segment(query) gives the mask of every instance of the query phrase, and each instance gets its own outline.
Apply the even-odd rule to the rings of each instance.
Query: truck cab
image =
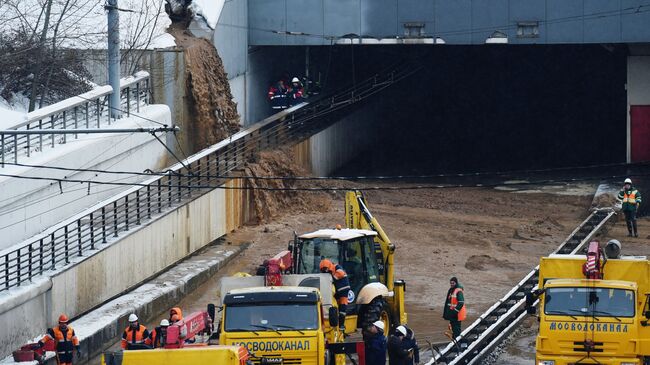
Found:
[[[595,364],[629,365],[650,363],[650,330],[646,313],[649,309],[647,299],[650,275],[649,263],[645,258],[629,257],[607,260],[602,279],[586,279],[582,269],[586,257],[582,255],[553,255],[541,259],[540,263],[539,288],[539,333],[536,340],[536,364],[544,365]]]
[[[264,286],[263,278],[257,277],[223,278],[221,283],[222,315],[219,327],[219,344],[242,346],[250,351],[252,364],[319,365],[329,364],[331,356],[326,350],[326,341],[331,341],[335,331],[330,331],[326,337],[326,321],[330,316],[330,311],[323,308],[333,307],[330,299],[326,304],[320,290],[332,290],[330,278],[322,274],[315,275],[284,275],[285,286]]]

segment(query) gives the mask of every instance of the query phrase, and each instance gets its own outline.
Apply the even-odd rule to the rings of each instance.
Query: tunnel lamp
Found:
[[[444,44],[446,43],[445,40],[439,37],[436,37],[434,41],[434,44]]]
[[[502,32],[498,31],[495,31],[486,39],[485,43],[488,44],[506,44],[508,43],[508,39],[506,34]]]

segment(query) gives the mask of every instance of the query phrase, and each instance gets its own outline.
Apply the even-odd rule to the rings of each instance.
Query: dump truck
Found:
[[[263,276],[237,277],[221,278],[221,319],[217,330],[220,344],[242,346],[249,350],[253,364],[276,364],[327,365],[335,363],[339,365],[345,364],[345,353],[357,353],[358,343],[344,343],[344,337],[338,328],[338,315],[336,302],[333,298],[333,286],[329,274],[311,274],[309,275],[283,275],[279,278],[269,279]],[[273,286],[268,285],[271,279]]]
[[[295,236],[288,249],[291,253],[293,264],[289,271],[294,274],[309,274],[318,273],[320,260],[326,258],[341,265],[348,275],[353,293],[348,306],[345,322],[346,333],[354,332],[358,328],[364,328],[377,320],[383,320],[387,331],[407,322],[404,300],[406,285],[403,280],[395,280],[394,269],[394,256],[396,248],[368,208],[365,198],[360,191],[347,191],[345,202],[345,218],[346,228],[323,229]]]
[[[587,255],[553,255],[540,259],[538,289],[527,298],[529,314],[536,313],[534,301],[539,298],[539,331],[536,341],[536,364],[543,365],[593,364],[632,365],[650,365],[650,263],[645,257],[631,256],[620,256],[620,242],[609,241],[605,250],[595,241],[590,243]]]

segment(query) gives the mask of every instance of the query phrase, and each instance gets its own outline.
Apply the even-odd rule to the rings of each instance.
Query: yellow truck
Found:
[[[282,286],[266,286],[264,276],[238,277],[221,278],[221,319],[217,330],[220,344],[242,346],[249,350],[253,364],[315,365],[345,364],[345,355],[336,353],[334,344],[344,342],[343,336],[338,330],[336,301],[333,301],[333,287],[330,274],[313,274],[309,275],[282,275]]]
[[[539,284],[536,293],[539,298],[539,331],[536,341],[536,365],[609,364],[614,365],[650,365],[650,301],[650,262],[644,257],[621,257],[607,259],[597,244],[592,242],[588,255],[553,255],[541,259],[539,270]],[[535,312],[533,307],[529,312]]]
[[[247,353],[238,346],[198,346],[179,349],[166,349],[134,350],[115,352],[107,352],[102,355],[102,365],[213,365],[217,364],[222,365],[249,365]]]

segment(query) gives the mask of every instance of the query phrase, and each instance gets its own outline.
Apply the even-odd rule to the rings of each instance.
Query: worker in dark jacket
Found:
[[[146,339],[144,343],[154,348],[161,348],[165,346],[166,342],[167,334],[167,330],[170,324],[169,320],[164,319],[160,321],[160,326],[156,327],[151,331],[150,336],[147,340]]]
[[[335,288],[335,297],[337,300],[339,312],[339,327],[343,332],[345,329],[345,322],[347,306],[349,303],[352,290],[350,284],[347,274],[343,268],[339,265],[334,263],[328,259],[323,259],[320,263],[320,271],[323,273],[328,273],[332,275],[333,281]]]
[[[442,317],[450,322],[449,328],[451,329],[454,338],[458,337],[461,333],[461,323],[466,317],[466,308],[464,298],[463,287],[455,276],[450,279],[450,286],[446,298]]]
[[[625,216],[629,237],[638,237],[636,217],[641,201],[641,195],[637,189],[632,186],[632,180],[626,177],[623,188],[618,192],[618,199],[622,201],[622,206],[621,208]]]
[[[296,77],[294,77],[291,84],[288,89],[288,102],[290,106],[298,105],[304,101],[304,89],[300,80]]]
[[[406,335],[406,330],[403,326],[399,326],[392,335],[390,335],[387,341],[387,348],[389,361],[389,365],[406,365],[410,363],[410,356],[412,356],[412,350],[410,351],[404,347],[403,339]]]
[[[270,100],[272,109],[279,111],[285,109],[289,106],[288,103],[288,89],[285,84],[283,80],[279,80],[275,85],[271,86],[268,92],[268,99]]]
[[[419,348],[413,330],[405,326],[402,325],[397,327],[397,330],[405,334],[402,340],[402,345],[404,349],[411,352],[407,365],[416,365],[420,363],[419,354]]]
[[[59,365],[69,364],[71,365],[73,361],[73,352],[75,352],[78,359],[81,355],[79,348],[79,341],[73,328],[68,325],[68,318],[65,314],[61,314],[59,318],[57,327],[49,328],[46,335],[37,343],[40,348],[44,347],[47,342],[54,341],[56,345],[56,360]]]
[[[387,346],[386,339],[384,335],[384,322],[380,321],[376,321],[366,329],[365,329],[363,334],[365,346],[366,365],[385,365],[386,361],[386,352]]]

